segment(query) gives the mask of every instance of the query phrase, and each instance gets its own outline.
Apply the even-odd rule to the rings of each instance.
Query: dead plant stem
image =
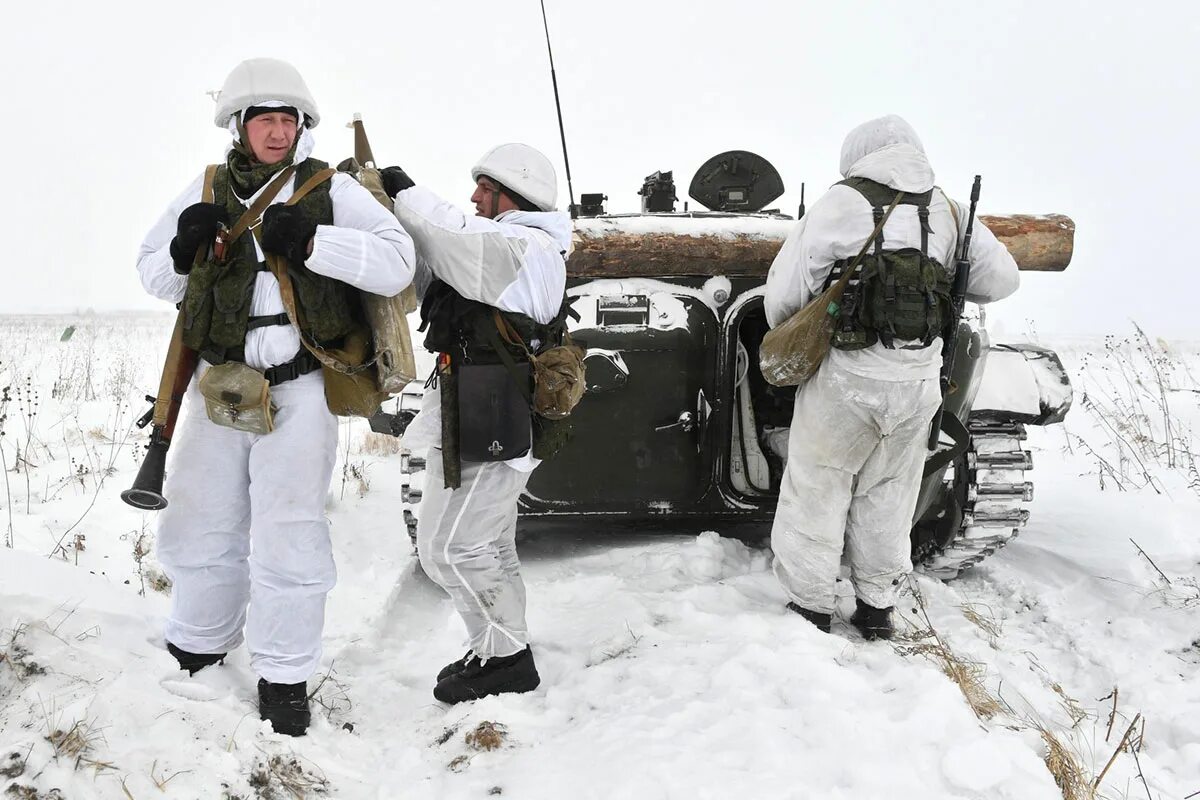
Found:
[[[1137,714],[1123,736],[1104,767],[1098,775],[1093,783],[1093,792],[1097,789],[1106,774],[1109,770],[1126,743],[1141,718],[1141,714]]]
[[[1161,577],[1165,580],[1168,585],[1172,585],[1172,583],[1168,577],[1162,571],[1148,554],[1130,537],[1130,540],[1138,551],[1150,564]]]
[[[1114,689],[1111,695],[1113,702],[1112,710],[1109,716],[1105,739],[1105,743],[1109,742],[1112,730],[1115,722],[1117,711],[1119,695],[1119,687],[1114,686]]]

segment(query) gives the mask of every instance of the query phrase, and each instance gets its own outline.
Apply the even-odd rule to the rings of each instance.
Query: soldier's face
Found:
[[[475,205],[477,216],[493,218],[504,212],[517,209],[517,206],[508,195],[501,192],[495,182],[485,176],[481,176],[477,181],[476,188],[470,199]]]
[[[248,141],[247,143],[257,160],[264,164],[277,164],[286,157],[296,139],[298,131],[298,121],[293,115],[285,113],[268,113],[255,116],[244,125]]]

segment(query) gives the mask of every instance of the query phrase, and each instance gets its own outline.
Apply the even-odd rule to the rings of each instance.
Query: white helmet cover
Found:
[[[215,122],[218,127],[227,128],[231,119],[249,107],[268,101],[276,101],[293,106],[303,113],[308,128],[315,128],[319,122],[320,116],[313,98],[298,70],[289,63],[277,59],[257,58],[244,61],[235,67],[226,79],[217,99]]]
[[[495,147],[482,156],[471,171],[472,179],[477,181],[481,175],[485,175],[524,197],[542,211],[554,211],[557,198],[557,175],[551,162],[544,154],[530,146],[518,143],[507,143]]]

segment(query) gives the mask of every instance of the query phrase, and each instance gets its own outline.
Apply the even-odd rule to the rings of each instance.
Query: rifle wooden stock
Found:
[[[197,352],[185,346],[182,340],[184,311],[179,310],[165,362],[154,407],[153,424],[155,428],[162,430],[163,437],[169,441],[172,436],[181,407],[182,401],[198,362]]]
[[[373,335],[379,388],[388,393],[397,394],[416,377],[415,359],[407,315],[416,311],[418,304],[414,286],[409,285],[395,298],[386,298],[366,292],[361,293],[365,314]],[[382,178],[369,143],[361,116],[356,113],[350,125],[354,132],[354,160],[357,164],[356,179],[389,211],[393,211],[393,202],[383,188]]]
[[[360,116],[356,114],[351,124],[354,131],[354,157],[360,166],[378,166],[375,161],[371,147],[365,131],[365,127]]]
[[[122,500],[130,505],[143,510],[160,510],[169,504],[162,493],[166,457],[178,418],[184,396],[197,365],[198,354],[182,342],[184,312],[180,309],[165,360],[158,392],[152,411],[152,431],[146,453],[132,487],[121,494]]]

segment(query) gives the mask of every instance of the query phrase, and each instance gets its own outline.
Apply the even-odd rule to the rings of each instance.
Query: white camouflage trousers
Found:
[[[526,590],[521,576],[515,541],[518,498],[532,473],[515,470],[502,462],[462,462],[460,489],[445,489],[441,450],[433,447],[428,451],[427,472],[417,531],[417,547],[422,566],[427,575],[446,590],[467,627],[470,650],[482,658],[510,656],[524,649],[529,642],[526,618]]]
[[[194,379],[186,396],[185,411],[171,446],[164,493],[170,505],[160,514],[156,553],[173,583],[171,612],[164,631],[167,640],[185,651],[202,654],[229,652],[245,640],[255,672],[271,683],[298,683],[306,680],[318,669],[327,592],[335,585],[336,575],[324,506],[337,450],[337,420],[326,408],[323,381],[319,370],[272,388],[276,428],[268,435],[255,435],[216,425],[208,419]]]
[[[827,360],[812,379],[798,390],[789,438],[788,456],[771,536],[775,572],[792,601],[808,610],[830,614],[834,608],[834,585],[844,551],[857,597],[876,608],[893,607],[901,580],[911,569],[910,530],[921,481],[929,425],[941,398],[936,379],[892,382],[863,377],[834,368]]]

